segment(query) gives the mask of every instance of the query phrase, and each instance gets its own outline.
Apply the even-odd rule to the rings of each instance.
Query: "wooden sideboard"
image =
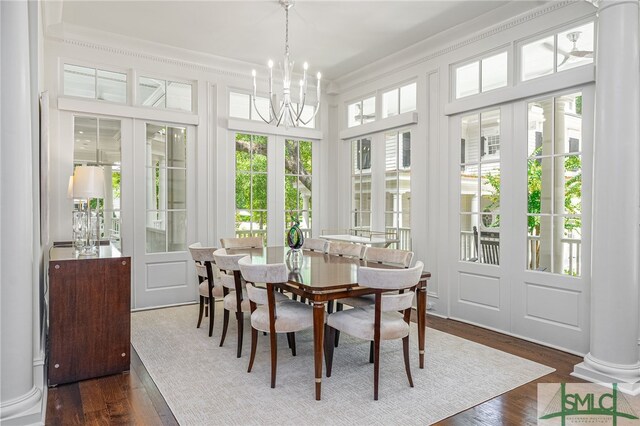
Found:
[[[72,247],[55,247],[51,248],[48,272],[49,278],[48,381],[50,386],[82,380],[127,371],[130,367],[130,316],[131,294],[131,258],[122,256],[116,248],[111,246],[100,246],[99,255],[92,257],[77,256]]]

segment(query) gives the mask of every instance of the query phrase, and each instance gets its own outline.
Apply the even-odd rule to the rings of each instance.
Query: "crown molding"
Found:
[[[442,48],[430,49],[428,45],[432,43],[438,45],[437,39],[442,37],[442,33],[430,37],[406,48],[388,57],[368,65],[365,69],[350,73],[333,81],[339,88],[339,92],[344,92],[368,85],[382,78],[398,73],[470,45],[521,25],[574,4],[584,3],[580,0],[562,0],[560,1],[553,1],[548,4],[521,14],[492,26],[487,29],[461,39]],[[383,72],[375,73],[375,69],[380,69],[382,65],[392,63],[399,58],[413,56],[413,60],[403,61],[401,65],[389,67]],[[373,72],[368,78],[361,79],[363,73]],[[424,50],[432,50],[424,55]],[[410,53],[417,51],[421,53]]]

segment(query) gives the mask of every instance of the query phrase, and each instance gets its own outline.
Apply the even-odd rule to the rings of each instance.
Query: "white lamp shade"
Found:
[[[74,198],[73,185],[73,175],[69,177],[68,188],[67,193],[67,197],[68,199],[72,199]]]
[[[104,188],[104,175],[102,167],[92,166],[77,166],[73,178],[73,198],[78,199],[104,198],[105,189]]]

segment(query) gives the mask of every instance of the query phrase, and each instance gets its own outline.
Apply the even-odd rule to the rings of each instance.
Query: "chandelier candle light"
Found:
[[[290,52],[288,40],[288,18],[289,10],[294,4],[294,0],[279,0],[280,5],[285,9],[286,17],[285,44],[285,49],[284,62],[280,64],[283,76],[283,80],[282,84],[283,88],[282,101],[278,102],[277,97],[273,92],[273,67],[274,63],[271,59],[268,61],[269,73],[269,114],[268,118],[263,117],[256,105],[256,95],[257,91],[256,76],[256,69],[252,70],[253,82],[253,88],[252,103],[255,110],[260,117],[264,122],[278,126],[282,125],[286,128],[309,124],[315,118],[320,106],[320,87],[321,73],[317,72],[317,102],[312,115],[305,121],[302,117],[305,106],[308,82],[307,77],[308,63],[303,63],[303,77],[299,82],[299,102],[295,106],[291,98],[291,80],[293,73],[294,62],[290,60]]]

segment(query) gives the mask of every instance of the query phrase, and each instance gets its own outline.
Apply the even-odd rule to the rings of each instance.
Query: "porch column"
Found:
[[[31,101],[38,98],[30,91],[29,32],[28,2],[24,1],[0,1],[0,61],[2,65],[2,76],[0,86],[0,203],[2,207],[0,215],[0,334],[2,341],[0,345],[0,422],[4,425],[33,423],[41,419],[42,392],[40,386],[35,385],[34,364],[33,223],[33,208],[31,116]]]
[[[639,241],[640,172],[638,166],[640,159],[640,70],[638,33],[639,11],[637,0],[602,0],[600,4],[597,59],[594,168],[593,220],[592,227],[591,318],[590,350],[583,362],[575,366],[573,375],[594,382],[620,383],[620,389],[631,394],[640,394],[639,325],[639,264],[640,260]]]

